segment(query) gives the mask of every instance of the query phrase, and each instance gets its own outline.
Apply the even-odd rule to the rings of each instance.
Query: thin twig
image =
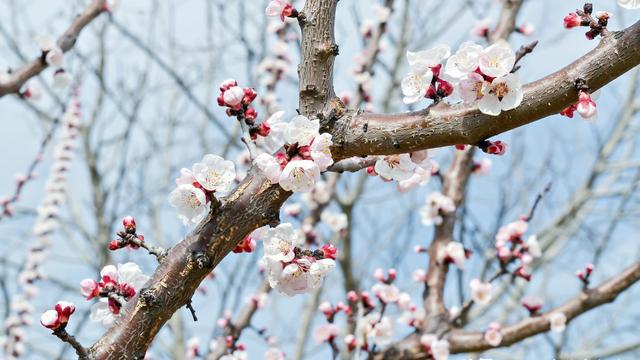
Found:
[[[75,337],[69,334],[63,326],[53,331],[53,334],[64,342],[70,344],[74,349],[80,360],[88,360],[89,358],[88,354],[87,349],[80,344]]]

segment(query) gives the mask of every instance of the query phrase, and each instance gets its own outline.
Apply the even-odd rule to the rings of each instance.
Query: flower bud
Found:
[[[242,102],[244,95],[243,89],[237,86],[233,86],[223,92],[223,98],[226,105],[231,107],[235,107],[239,106]]]
[[[131,216],[127,216],[123,218],[123,225],[127,233],[134,234],[136,233],[136,224],[135,219]]]

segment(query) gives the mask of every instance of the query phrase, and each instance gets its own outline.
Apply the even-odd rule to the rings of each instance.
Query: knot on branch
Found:
[[[157,306],[159,302],[153,290],[149,288],[142,288],[140,292],[140,299],[143,305],[147,306],[148,307],[155,307]]]
[[[195,266],[199,269],[212,269],[213,267],[213,263],[209,256],[207,256],[204,252],[200,251],[196,252],[192,252],[189,261],[195,264]]]
[[[588,85],[585,79],[581,78],[577,78],[574,82],[574,87],[575,85],[576,90],[580,91],[584,91],[588,92],[590,90]]]

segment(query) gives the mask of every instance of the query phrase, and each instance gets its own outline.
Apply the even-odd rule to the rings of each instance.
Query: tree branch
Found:
[[[583,292],[563,305],[552,310],[541,316],[527,318],[514,325],[502,328],[503,339],[500,346],[508,346],[527,338],[550,330],[549,314],[555,312],[561,312],[565,314],[567,322],[594,308],[614,301],[618,295],[640,280],[640,262],[636,262],[617,276],[607,281],[594,289]],[[467,332],[454,330],[449,340],[451,353],[476,352],[494,348],[484,340],[484,332]]]
[[[557,113],[577,101],[578,95],[574,82],[578,78],[584,78],[591,90],[595,91],[640,64],[640,21],[623,31],[613,32],[602,40],[596,48],[560,70],[544,78],[524,86],[524,99],[521,105],[514,110],[503,112],[498,116],[491,116],[481,113],[474,104],[449,105],[441,103],[421,111],[390,115],[366,113],[352,113],[339,120],[334,127],[334,147],[332,151],[335,160],[356,156],[393,154],[457,144],[475,144],[482,140]]]
[[[63,52],[68,52],[76,43],[77,39],[84,28],[104,11],[106,0],[94,0],[81,14],[76,17],[70,26],[63,35],[58,38],[57,43],[60,48]],[[12,72],[10,79],[6,82],[0,84],[0,97],[13,93],[18,93],[21,87],[30,79],[38,75],[48,67],[47,63],[43,59],[41,55],[38,58],[23,66],[23,67]]]

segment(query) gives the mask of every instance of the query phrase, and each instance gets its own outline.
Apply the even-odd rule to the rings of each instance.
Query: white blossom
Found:
[[[488,304],[492,297],[491,293],[492,287],[491,283],[486,282],[485,284],[478,279],[474,279],[470,281],[471,296],[474,302],[480,305],[484,305]]]
[[[461,80],[470,73],[474,72],[477,68],[479,64],[479,56],[483,49],[483,47],[472,42],[468,41],[463,43],[455,54],[448,58],[444,70],[443,77],[447,80],[455,82]]]
[[[194,224],[197,223],[204,218],[208,207],[206,201],[206,195],[202,190],[186,183],[175,188],[169,195],[169,202],[177,210],[179,218],[182,220],[184,225]]]
[[[279,181],[280,186],[287,191],[300,192],[307,192],[312,190],[315,183],[320,177],[320,170],[317,164],[310,160],[293,160],[288,163],[283,170],[280,176]]]
[[[421,208],[420,213],[423,225],[439,225],[442,223],[443,219],[442,215],[453,213],[456,208],[452,199],[439,192],[432,192],[427,196],[426,205]]]
[[[330,148],[333,144],[332,139],[332,135],[328,133],[323,133],[314,138],[310,146],[310,154],[312,159],[318,166],[320,171],[324,171],[333,164],[333,161]]]
[[[333,232],[338,232],[346,228],[348,224],[348,219],[346,214],[342,213],[336,213],[326,210],[321,213],[321,221],[325,223]]]
[[[495,78],[504,76],[510,73],[515,63],[515,52],[504,42],[499,42],[492,45],[482,51],[479,56],[479,67],[483,74]]]
[[[304,116],[298,115],[289,122],[285,131],[285,142],[292,144],[296,143],[300,146],[304,146],[309,145],[314,138],[319,135],[319,119],[311,120]]]
[[[254,159],[254,163],[264,174],[271,183],[275,184],[279,182],[282,171],[280,165],[276,159],[271,155],[266,153],[262,153]]]
[[[291,223],[281,223],[276,227],[267,229],[263,235],[264,251],[264,257],[275,262],[291,262],[294,258],[294,249],[297,244],[298,235]]]
[[[391,155],[385,156],[377,161],[376,162],[374,168],[377,174],[386,179],[400,181],[409,179],[414,174],[414,170],[417,166],[411,159],[409,154],[400,154],[398,155]]]
[[[480,111],[488,115],[497,116],[503,111],[514,109],[520,105],[523,99],[522,85],[517,75],[515,74],[507,74],[507,75],[493,80],[493,82],[487,86],[483,97],[479,100],[478,105]]]
[[[192,168],[193,174],[196,179],[206,190],[220,192],[228,192],[233,185],[236,176],[234,163],[216,155],[208,154],[203,157],[202,162],[194,164]]]
[[[437,258],[438,262],[442,263],[449,260],[455,264],[458,268],[462,269],[466,261],[466,253],[463,245],[458,242],[452,241],[445,246],[440,246],[438,249]]]
[[[564,331],[566,327],[566,323],[567,319],[565,314],[561,312],[554,312],[549,315],[550,328],[552,332],[562,332]]]

